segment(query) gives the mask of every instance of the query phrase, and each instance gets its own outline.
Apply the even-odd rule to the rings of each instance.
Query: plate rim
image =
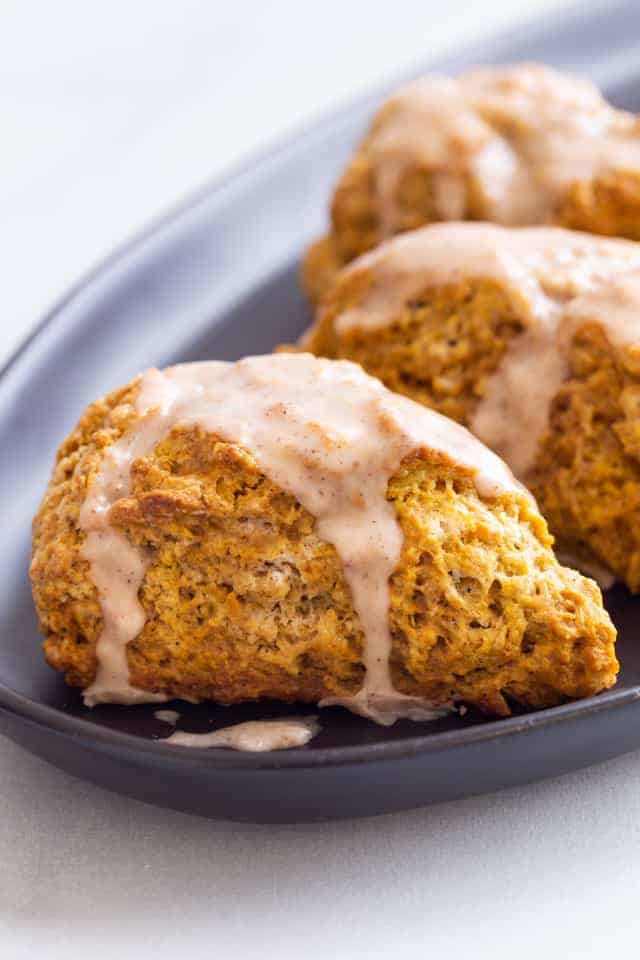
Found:
[[[12,690],[0,681],[0,718],[4,710],[25,723],[85,742],[107,753],[124,751],[142,760],[169,759],[177,765],[210,769],[212,773],[222,769],[259,769],[335,767],[407,758],[438,753],[449,749],[470,747],[488,741],[498,741],[529,731],[546,729],[599,713],[622,708],[640,700],[640,685],[610,691],[591,697],[521,715],[493,720],[453,730],[420,734],[396,740],[349,746],[322,747],[307,751],[304,747],[272,752],[245,752],[213,748],[198,750],[183,746],[163,743],[166,738],[151,738],[123,732],[75,715],[68,714]],[[315,704],[300,704],[303,713],[314,712]]]
[[[448,731],[420,733],[395,740],[360,745],[294,749],[269,753],[244,753],[219,749],[197,750],[163,743],[163,738],[154,739],[120,731],[62,711],[15,691],[0,679],[0,719],[4,712],[24,723],[85,742],[105,752],[124,752],[150,762],[154,759],[173,762],[176,766],[206,768],[213,772],[224,769],[259,769],[335,767],[425,755],[517,735],[528,730],[547,728],[602,712],[621,708],[640,700],[640,684],[620,689],[613,688],[598,695],[519,716],[505,718]],[[50,308],[30,332],[14,349],[0,367],[0,391],[15,366],[23,361],[44,332],[62,319],[67,308],[110,269],[122,263],[154,236],[173,227],[198,204],[237,186],[242,179],[268,163],[277,162],[299,146],[321,136],[327,123],[338,123],[350,117],[355,109],[380,99],[386,92],[410,78],[473,51],[478,42],[469,42],[421,65],[416,63],[340,106],[327,108],[304,123],[291,128],[284,136],[263,148],[254,151],[222,174],[206,182],[183,199],[157,215],[83,274]],[[522,21],[519,29],[549,32],[560,22],[567,28],[585,18],[580,0],[546,15],[535,15]],[[512,28],[506,27],[483,38],[485,43],[498,44],[508,38]],[[603,0],[589,10],[590,20],[611,12],[612,4]],[[314,712],[319,708],[314,704],[300,704],[303,712]],[[612,5],[620,9],[627,6],[623,1]]]

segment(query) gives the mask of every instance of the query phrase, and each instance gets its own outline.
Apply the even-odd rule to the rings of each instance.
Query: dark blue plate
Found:
[[[225,182],[208,188],[98,268],[59,304],[4,369],[0,381],[0,501],[3,505],[3,575],[0,581],[0,730],[32,751],[72,773],[143,800],[209,816],[269,823],[375,814],[501,788],[572,770],[640,747],[640,640],[637,622],[640,604],[619,587],[610,592],[607,603],[620,632],[621,678],[615,690],[599,697],[501,721],[453,717],[427,724],[400,723],[385,730],[336,708],[321,712],[322,732],[307,748],[265,755],[179,749],[160,742],[168,727],[153,718],[153,707],[100,707],[90,712],[43,662],[27,578],[30,522],[48,478],[55,450],[87,402],[149,366],[206,358],[231,358],[270,350],[277,342],[294,338],[310,319],[296,280],[297,260],[306,243],[322,228],[331,185],[374,107],[386,91],[381,90],[250,164]],[[634,4],[606,5],[586,15],[582,10],[523,27],[476,50],[424,67],[454,70],[472,63],[540,59],[594,75],[617,105],[640,108],[637,62],[640,17]],[[242,707],[182,706],[184,728],[203,730],[257,716],[281,715],[288,710],[275,703]]]

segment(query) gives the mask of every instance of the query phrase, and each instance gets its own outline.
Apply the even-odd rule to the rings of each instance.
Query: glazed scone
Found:
[[[500,460],[459,425],[388,390],[353,363],[282,354],[228,363],[191,364],[148,373],[90,406],[60,449],[53,475],[34,523],[31,579],[48,662],[84,691],[87,704],[185,697],[231,703],[260,698],[341,704],[383,723],[465,702],[496,714],[508,714],[512,700],[535,708],[593,694],[612,685],[616,678],[615,634],[596,584],[557,562],[548,530],[533,500]]]
[[[590,569],[593,562],[605,567],[637,593],[640,589],[640,245],[625,240],[605,239],[555,228],[509,229],[486,224],[436,224],[393,239],[344,269],[318,309],[316,324],[303,339],[305,349],[328,357],[353,359],[391,388],[467,425],[479,438],[497,452],[533,492],[561,550]]]
[[[634,115],[612,108],[590,82],[538,64],[478,69],[454,78],[430,76],[400,89],[383,105],[334,189],[329,233],[310,248],[303,265],[303,283],[312,299],[317,300],[338,268],[392,236],[435,221],[480,220],[511,226],[554,224],[595,233],[640,239],[640,120]]]

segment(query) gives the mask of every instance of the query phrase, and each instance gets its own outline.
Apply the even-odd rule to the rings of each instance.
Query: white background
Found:
[[[640,756],[633,755],[561,780],[401,815],[330,825],[266,827],[214,823],[148,807],[73,780],[0,738],[0,959],[92,957],[282,958],[475,957],[600,957],[603,953],[635,956],[640,880]],[[0,2],[0,232],[1,278],[0,360],[72,281],[135,229],[247,153],[394,73],[496,25],[518,22],[522,15],[559,5],[551,0],[342,2],[154,1]]]

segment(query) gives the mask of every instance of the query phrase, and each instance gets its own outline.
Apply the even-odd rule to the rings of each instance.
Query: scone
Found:
[[[625,240],[605,239],[555,228],[509,229],[486,224],[435,224],[396,238],[357,260],[340,274],[318,309],[316,324],[303,339],[304,348],[327,357],[353,359],[391,388],[467,425],[480,439],[503,457],[517,476],[532,490],[562,552],[587,570],[604,567],[636,592],[640,591],[640,245]]]
[[[317,300],[338,268],[394,235],[435,221],[480,220],[511,226],[554,224],[595,233],[640,239],[640,120],[634,115],[612,108],[590,82],[533,63],[508,67],[481,68],[454,78],[433,76],[414,82],[396,92],[382,107],[339,180],[332,199],[330,232],[309,250],[303,266],[304,285],[313,299]]]
[[[556,561],[547,528],[533,500],[499,459],[457,423],[391,392],[352,363],[283,354],[227,363],[189,364],[147,373],[90,406],[60,449],[53,475],[34,523],[31,577],[48,662],[84,691],[86,703],[133,703],[177,697],[232,703],[260,698],[339,704],[385,724],[400,716],[420,718],[463,701],[495,714],[509,714],[511,701],[536,708],[594,694],[612,685],[616,678],[615,634],[596,584]]]

